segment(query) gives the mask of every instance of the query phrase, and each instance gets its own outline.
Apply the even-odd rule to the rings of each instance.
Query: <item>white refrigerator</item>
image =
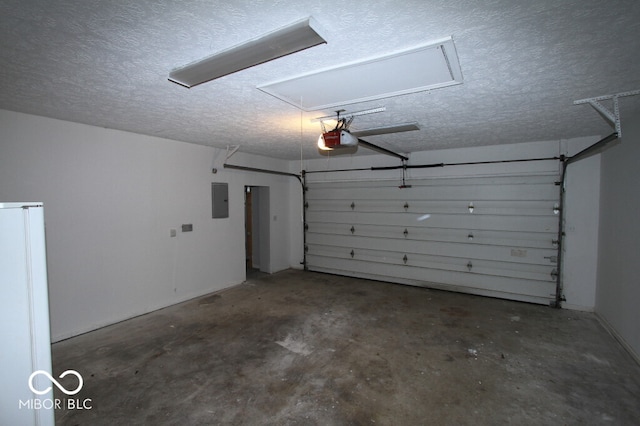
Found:
[[[54,425],[53,390],[43,394],[34,394],[32,388],[41,391],[53,386],[46,376],[41,373],[30,379],[31,374],[40,370],[51,373],[51,350],[46,255],[43,203],[0,203],[0,390],[0,425]]]

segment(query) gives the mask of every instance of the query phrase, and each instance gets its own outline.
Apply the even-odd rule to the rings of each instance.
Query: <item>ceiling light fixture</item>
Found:
[[[341,106],[446,87],[463,83],[463,77],[453,39],[448,37],[439,40],[401,51],[360,61],[349,63],[303,75],[260,85],[257,88],[305,111],[314,111],[336,106]]]
[[[190,88],[226,75],[264,63],[327,42],[321,34],[320,27],[311,16],[287,26],[246,42],[171,71],[169,75],[169,80],[185,87]]]

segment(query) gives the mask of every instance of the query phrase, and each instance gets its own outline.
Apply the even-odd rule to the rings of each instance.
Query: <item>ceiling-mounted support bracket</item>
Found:
[[[374,113],[383,112],[387,110],[385,106],[378,107],[366,110],[345,114],[342,115],[342,118],[352,118],[357,116],[366,115]],[[331,120],[335,120],[337,116],[333,115],[325,116],[315,118],[310,120],[310,122],[321,122]],[[343,109],[341,109],[336,111],[337,114],[341,113],[346,111]]]
[[[227,148],[225,163],[239,150],[240,146],[241,145],[237,145],[229,146],[229,145],[225,148]],[[231,148],[231,152],[230,150]]]
[[[615,130],[620,139],[622,136],[621,124],[619,110],[619,104],[618,100],[620,97],[631,96],[640,94],[640,90],[634,90],[615,94],[583,99],[574,101],[574,105],[588,103],[598,112],[604,117]],[[613,112],[599,102],[604,100],[612,100],[613,106]]]

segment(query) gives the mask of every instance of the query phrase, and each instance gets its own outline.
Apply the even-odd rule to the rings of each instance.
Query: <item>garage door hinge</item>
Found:
[[[353,211],[355,208],[355,204],[353,201],[350,206]]]
[[[550,274],[553,279],[555,280],[557,279],[559,274],[558,275],[558,271],[557,269],[553,269]]]
[[[470,213],[473,213],[474,209],[474,205],[473,202],[470,202],[468,205],[468,209]]]
[[[403,206],[405,211],[407,211],[409,207],[409,206],[408,202],[405,202],[404,206]]]
[[[304,230],[307,231],[309,230],[309,226],[306,222],[304,225]]]
[[[559,240],[555,239],[553,240],[552,241],[552,246],[555,248],[557,248],[559,244]]]
[[[306,202],[305,201],[304,206],[307,210],[309,208],[309,204],[310,203]]]
[[[352,257],[353,259],[355,254],[353,248],[350,253],[351,259]]]
[[[406,266],[408,259],[408,258],[406,254],[405,254],[403,258],[403,261]]]
[[[309,249],[307,245],[304,246],[304,251],[305,253],[308,252]]]
[[[406,227],[403,233],[405,238],[408,236],[408,231]]]
[[[549,260],[552,263],[557,263],[558,259],[557,256],[545,256],[544,258]]]
[[[354,234],[355,230],[354,226],[353,225],[350,229],[351,234]]]
[[[555,203],[553,209],[553,213],[557,215],[560,211],[560,207],[558,203]]]
[[[471,272],[471,270],[473,266],[472,262],[470,261],[469,261],[466,266],[467,266],[469,272],[470,270]]]

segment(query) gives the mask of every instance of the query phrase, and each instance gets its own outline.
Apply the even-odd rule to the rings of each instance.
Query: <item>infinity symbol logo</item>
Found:
[[[77,371],[73,370],[68,370],[62,373],[59,377],[61,379],[70,374],[71,374],[77,377],[79,382],[78,387],[74,390],[70,391],[65,388],[57,381],[47,372],[43,370],[37,370],[30,375],[28,382],[29,387],[32,392],[39,395],[43,395],[49,392],[53,388],[50,386],[45,389],[46,390],[39,391],[35,389],[33,385],[33,381],[34,377],[40,374],[45,376],[54,384],[58,387],[58,389],[67,395],[74,395],[78,393],[82,389],[83,385],[83,378]]]

